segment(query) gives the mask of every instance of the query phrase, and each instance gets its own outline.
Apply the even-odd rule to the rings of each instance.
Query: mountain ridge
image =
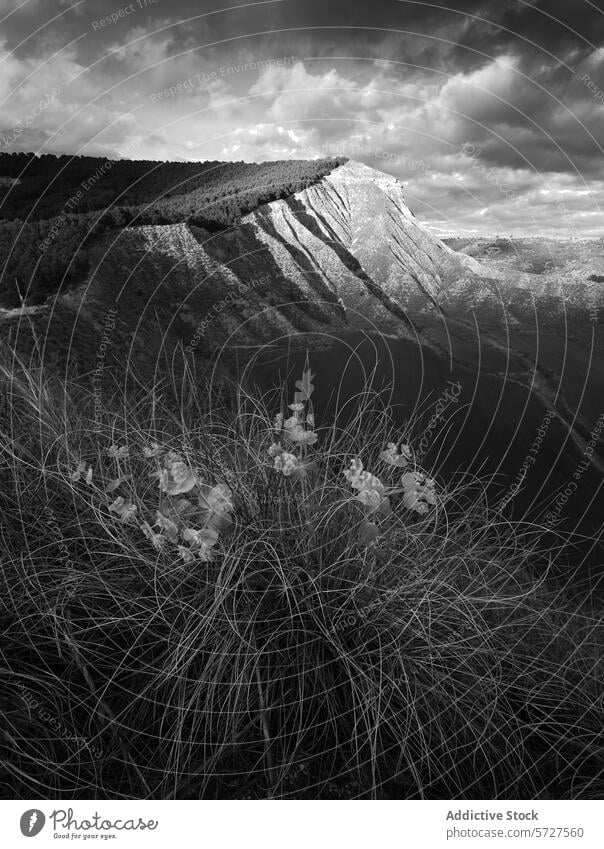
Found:
[[[1,311],[0,320],[4,336],[31,353],[36,336],[43,357],[93,372],[108,309],[115,307],[116,317],[103,367],[120,369],[127,359],[155,377],[179,349],[204,362],[231,349],[290,343],[297,338],[359,330],[409,339],[450,359],[470,363],[479,356],[476,339],[488,354],[481,364],[486,370],[493,359],[493,373],[530,377],[532,334],[566,334],[579,344],[591,334],[600,346],[603,326],[594,320],[594,308],[604,301],[602,285],[575,277],[568,282],[512,271],[450,249],[417,220],[406,203],[404,186],[394,177],[349,159],[313,184],[285,198],[274,200],[243,216],[237,226],[215,233],[191,224],[151,225],[125,228],[99,237],[91,248],[88,274],[82,283],[36,307]],[[549,389],[551,403],[566,390],[554,384],[566,366],[535,361],[534,372]]]

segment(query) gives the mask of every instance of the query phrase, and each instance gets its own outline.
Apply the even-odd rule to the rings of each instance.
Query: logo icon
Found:
[[[22,814],[20,821],[20,826],[22,834],[27,837],[33,837],[39,834],[43,828],[45,823],[45,816],[43,812],[37,809],[29,809]]]

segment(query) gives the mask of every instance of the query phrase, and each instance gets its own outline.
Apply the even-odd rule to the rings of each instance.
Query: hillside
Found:
[[[312,184],[345,160],[282,161],[254,164],[239,162],[182,163],[120,160],[16,153],[0,155],[0,304],[7,306],[36,303],[80,281],[90,258],[88,252],[91,241],[103,233],[130,225],[190,223],[218,231],[237,224],[243,215],[272,200],[290,195]]]
[[[4,333],[24,351],[32,350],[34,336],[44,359],[91,374],[102,356],[101,376],[111,382],[130,363],[151,380],[182,365],[181,354],[201,366],[213,360],[220,373],[240,373],[269,387],[277,380],[288,348],[330,348],[322,362],[328,371],[342,353],[343,367],[362,333],[383,338],[388,346],[379,366],[388,363],[403,418],[436,402],[451,380],[462,388],[448,432],[428,445],[446,475],[462,470],[499,480],[501,502],[521,515],[548,502],[567,485],[588,447],[601,413],[600,389],[604,380],[601,258],[569,278],[559,274],[523,272],[482,252],[478,259],[438,241],[410,212],[403,187],[395,178],[350,160],[299,192],[258,206],[233,227],[217,232],[189,223],[127,227],[96,237],[90,246],[86,279],[55,300],[33,309],[3,312]],[[580,521],[587,536],[600,527],[604,454],[597,439],[586,468],[582,471],[580,492],[555,518],[568,523]],[[553,411],[547,438],[526,476],[527,459],[548,411]],[[356,392],[367,378],[363,369],[345,391]]]
[[[335,374],[338,362],[312,379],[308,370],[297,374],[302,390],[279,399],[239,393],[237,408],[213,403],[212,386],[189,372],[173,386],[149,382],[99,398],[93,387],[6,365],[0,357],[0,420],[3,636],[2,657],[6,680],[14,682],[3,694],[3,793],[23,799],[214,799],[592,799],[603,791],[602,618],[556,590],[551,557],[539,527],[504,521],[487,504],[480,485],[449,486],[418,463],[413,435],[375,411],[376,397],[357,398],[352,426],[339,431],[320,416],[313,399]]]
[[[169,356],[177,346],[189,347],[191,353],[207,355],[227,343],[229,348],[270,343],[280,336],[315,330],[363,329],[415,338],[415,327],[441,326],[440,302],[459,279],[481,286],[487,299],[493,294],[489,270],[463,254],[456,253],[434,238],[407,209],[402,186],[393,178],[351,161],[313,185],[288,197],[265,204],[241,219],[240,225],[218,233],[188,223],[160,226],[127,227],[95,237],[89,247],[87,278],[51,302],[27,312],[27,328],[20,310],[4,312],[4,322],[14,336],[20,326],[23,345],[32,338],[28,328],[32,323],[43,342],[44,355],[76,360],[84,371],[92,367],[96,350],[89,340],[100,337],[107,309],[116,306],[113,349],[121,352],[127,339],[137,352],[136,363],[155,364],[160,349]]]

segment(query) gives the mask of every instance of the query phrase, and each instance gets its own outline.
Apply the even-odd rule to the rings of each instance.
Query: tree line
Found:
[[[346,161],[345,157],[310,160],[286,160],[262,163],[228,162],[171,162],[116,160],[93,157],[41,155],[30,153],[1,153],[0,158],[0,306],[13,307],[25,303],[40,303],[63,287],[72,285],[84,279],[90,243],[109,229],[142,225],[166,225],[186,222],[216,232],[236,225],[244,215],[269,202],[289,196],[308,187]]]

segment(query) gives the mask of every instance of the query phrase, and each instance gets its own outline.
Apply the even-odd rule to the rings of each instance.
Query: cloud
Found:
[[[0,47],[0,131],[11,143],[2,145],[2,149],[32,150],[38,152],[65,152],[102,154],[115,145],[126,141],[132,134],[136,122],[129,108],[117,109],[115,103],[99,101],[100,92],[96,81],[87,77],[85,71],[74,58],[73,50],[47,56],[42,63],[31,58],[18,60],[4,47]]]
[[[92,24],[108,14],[106,0],[91,0],[75,5],[64,0],[30,0],[19,8],[10,0],[0,55],[0,129],[12,149],[116,155],[132,150],[140,157],[173,159],[228,158],[252,160],[347,155],[400,177],[418,214],[433,222],[453,220],[484,228],[543,226],[564,231],[555,203],[563,194],[576,221],[592,231],[601,196],[601,156],[597,141],[604,139],[604,16],[586,2],[570,4],[565,0],[458,0],[449,11],[442,2],[313,0],[242,4],[235,9],[200,8],[196,0],[162,0],[146,5],[134,0],[135,11],[100,29]],[[53,86],[60,90],[50,106],[40,111],[39,102]],[[472,145],[476,155],[464,154],[463,145]]]

